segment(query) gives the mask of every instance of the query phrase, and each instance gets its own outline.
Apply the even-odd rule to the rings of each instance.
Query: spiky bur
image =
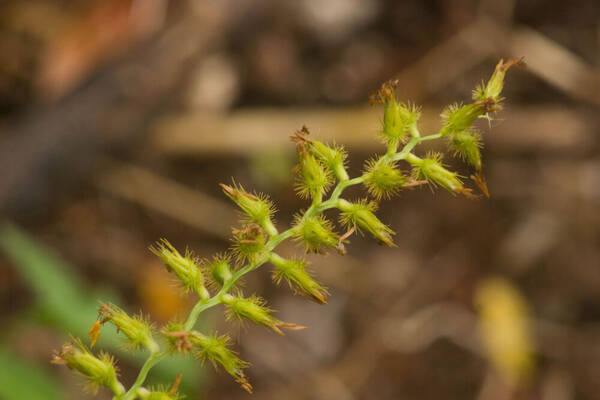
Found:
[[[399,82],[395,81],[389,81],[383,84],[380,90],[371,96],[371,103],[382,103],[384,107],[383,120],[381,134],[383,141],[394,148],[394,152],[398,144],[406,141],[410,135],[413,128],[419,119],[421,114],[420,109],[412,104],[405,104],[397,101],[395,97],[395,88]]]
[[[389,199],[400,191],[407,182],[407,177],[397,168],[397,164],[384,157],[370,159],[366,162],[363,172],[364,184],[369,194],[377,200],[385,199]]]
[[[328,292],[325,287],[321,285],[306,271],[307,261],[305,260],[285,259],[275,253],[271,253],[269,261],[276,267],[273,273],[273,280],[279,285],[284,278],[287,281],[290,287],[299,293],[320,304],[326,304]]]
[[[523,58],[505,62],[502,60],[498,63],[493,74],[487,84],[480,84],[473,92],[473,99],[475,102],[464,106],[455,104],[448,107],[442,114],[442,118],[444,125],[440,132],[444,136],[459,133],[468,129],[474,122],[478,118],[482,117],[489,118],[488,114],[500,111],[502,107],[501,103],[503,99],[500,95],[503,88],[506,71],[513,66],[524,66]]]
[[[244,369],[248,367],[250,364],[240,359],[235,352],[228,348],[231,341],[228,335],[220,335],[215,334],[208,336],[194,331],[190,333],[190,341],[194,347],[193,353],[195,357],[203,362],[209,360],[217,370],[219,365],[228,373],[233,376],[238,384],[249,393],[252,393],[252,387],[244,373]]]
[[[337,234],[333,232],[333,227],[331,222],[321,215],[304,216],[299,214],[294,217],[293,229],[294,237],[297,242],[303,243],[308,253],[324,253],[323,248],[337,248],[340,239]]]
[[[175,321],[170,321],[160,331],[168,346],[170,354],[179,353],[186,355],[193,350],[193,346],[189,338],[189,331],[185,329],[185,324]]]
[[[506,63],[502,58],[496,66],[494,71],[487,84],[480,84],[473,92],[473,100],[478,101],[484,101],[487,99],[492,99],[495,103],[499,103],[502,99],[500,96],[504,85],[504,81],[506,73],[511,67],[516,66],[521,67],[526,66],[522,56],[521,58],[509,60]]]
[[[278,233],[271,219],[275,211],[275,207],[268,197],[262,194],[253,194],[246,192],[242,186],[233,182],[232,187],[221,183],[220,185],[226,195],[239,206],[247,218],[245,224],[255,223],[262,227],[268,235],[274,236]]]
[[[306,126],[302,126],[291,138],[293,142],[297,144],[297,149],[300,155],[308,153],[313,156],[319,161],[332,173],[341,181],[345,181],[349,179],[345,166],[347,157],[347,153],[342,146],[335,145],[331,146],[317,140],[313,140],[309,139],[310,132]],[[296,168],[300,169],[300,165]]]
[[[110,303],[106,303],[101,306],[98,311],[101,325],[107,322],[111,323],[116,327],[118,332],[123,333],[126,337],[129,344],[135,349],[143,347],[154,353],[159,351],[159,346],[153,338],[153,328],[149,320],[141,315],[132,317],[116,305]]]
[[[241,262],[255,263],[265,252],[267,239],[265,232],[259,225],[255,224],[245,226],[241,229],[232,229],[233,236],[232,240],[233,244],[232,249],[235,256]]]
[[[52,360],[54,364],[66,365],[68,368],[76,371],[88,381],[88,388],[92,393],[96,393],[99,387],[106,387],[112,391],[115,395],[120,395],[126,392],[123,385],[118,381],[114,358],[110,355],[106,353],[100,353],[98,357],[92,354],[79,339],[75,338],[72,341],[63,345],[60,351],[56,352]]]
[[[481,136],[479,133],[472,129],[469,129],[452,134],[449,139],[449,145],[451,150],[453,150],[455,155],[461,157],[461,158],[479,171],[482,169],[482,164],[480,148],[482,147]]]
[[[231,257],[225,254],[219,254],[214,256],[211,262],[207,264],[207,269],[209,270],[214,282],[221,286],[232,278]]]
[[[228,308],[226,315],[228,320],[237,319],[241,321],[248,320],[257,324],[265,326],[282,335],[284,335],[280,328],[284,328],[292,330],[298,330],[305,329],[305,327],[290,323],[286,323],[270,315],[275,311],[266,306],[266,301],[260,297],[253,295],[247,298],[240,295],[235,296],[228,294],[222,295],[222,301]]]
[[[309,153],[299,153],[299,163],[297,169],[298,172],[295,186],[296,190],[300,197],[313,199],[313,201],[320,201],[323,195],[329,188],[333,182],[331,171],[324,166],[316,157]]]
[[[340,223],[348,228],[356,228],[361,232],[364,230],[368,232],[380,242],[378,243],[391,247],[395,246],[391,236],[395,234],[391,229],[377,218],[374,213],[378,208],[377,203],[364,199],[354,203],[351,203],[341,198],[338,202],[338,207],[341,211],[340,218]]]
[[[195,291],[201,299],[208,299],[210,295],[204,284],[204,278],[203,273],[200,267],[200,261],[191,252],[186,251],[185,255],[181,255],[166,239],[160,239],[155,246],[151,246],[150,250],[162,260],[168,270],[176,276],[185,290]]]
[[[442,158],[441,154],[437,153],[430,153],[424,158],[420,158],[411,154],[406,159],[410,162],[413,167],[413,176],[418,179],[424,179],[434,186],[440,186],[453,193],[458,193],[462,192],[464,188],[462,183],[457,174],[445,168],[441,162]]]
[[[449,106],[443,111],[441,115],[443,123],[444,124],[440,132],[444,136],[462,132],[471,127],[472,124],[481,116],[486,112],[480,104],[474,103],[472,104],[464,105],[454,104]]]

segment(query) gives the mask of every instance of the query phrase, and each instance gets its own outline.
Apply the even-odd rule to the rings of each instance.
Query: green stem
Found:
[[[129,390],[121,397],[115,397],[115,399],[124,400],[128,400],[135,399],[137,395],[137,389],[141,387],[146,379],[149,372],[152,368],[155,365],[164,358],[168,354],[165,352],[159,352],[157,353],[152,353],[145,362],[142,367],[140,371],[136,380]]]

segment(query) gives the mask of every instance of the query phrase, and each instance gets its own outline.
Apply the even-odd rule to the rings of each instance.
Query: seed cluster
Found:
[[[320,304],[327,303],[328,290],[308,270],[308,261],[302,258],[285,258],[274,252],[275,248],[284,240],[292,238],[303,247],[306,253],[324,253],[332,248],[343,254],[350,237],[356,232],[369,234],[381,244],[392,248],[394,231],[376,216],[379,201],[393,197],[406,190],[425,184],[472,198],[479,197],[466,187],[463,178],[444,164],[440,153],[430,153],[419,156],[412,151],[422,142],[437,139],[447,139],[450,152],[466,161],[474,170],[472,179],[485,196],[489,195],[482,170],[481,150],[481,135],[472,124],[479,118],[492,119],[492,114],[502,109],[501,93],[506,72],[511,66],[524,64],[520,60],[500,61],[488,82],[480,85],[473,93],[473,104],[448,106],[442,113],[442,125],[438,133],[422,137],[419,128],[420,109],[412,104],[398,102],[395,95],[396,81],[386,82],[371,98],[371,102],[383,105],[381,138],[387,146],[385,154],[365,162],[362,175],[351,179],[346,169],[347,153],[342,146],[326,144],[309,136],[309,129],[304,126],[291,137],[297,148],[298,164],[294,170],[298,195],[310,201],[310,205],[296,215],[290,228],[280,233],[273,219],[276,210],[272,201],[264,194],[250,193],[237,183],[221,184],[224,193],[241,209],[242,217],[239,226],[232,229],[232,244],[230,249],[206,261],[187,251],[181,253],[164,238],[149,249],[157,255],[184,290],[195,293],[199,300],[184,321],[172,321],[157,331],[147,317],[129,315],[115,304],[100,305],[98,319],[90,331],[92,346],[96,344],[104,324],[109,323],[116,327],[132,350],[147,349],[149,356],[134,384],[127,391],[119,380],[113,357],[104,353],[95,356],[79,339],[74,339],[56,353],[52,362],[65,365],[87,378],[93,389],[103,386],[112,391],[116,400],[175,400],[181,398],[177,391],[178,379],[171,388],[154,388],[144,387],[148,371],[162,359],[174,353],[191,354],[201,361],[208,360],[228,373],[249,393],[252,387],[244,371],[249,365],[230,349],[231,339],[226,335],[200,333],[195,329],[200,313],[218,305],[223,305],[228,320],[250,321],[283,335],[283,329],[298,330],[305,327],[279,320],[262,297],[255,294],[246,295],[237,284],[243,276],[268,263],[273,266],[273,280],[278,284],[285,280],[294,291]],[[352,201],[340,197],[344,190],[352,185],[363,185],[368,194],[363,198]],[[336,232],[336,225],[322,213],[331,209],[338,209],[340,231]]]

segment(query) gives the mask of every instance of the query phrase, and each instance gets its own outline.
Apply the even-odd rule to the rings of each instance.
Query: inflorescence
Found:
[[[227,371],[248,393],[253,390],[244,371],[250,365],[230,349],[231,337],[214,332],[207,334],[194,330],[199,316],[204,311],[220,304],[226,308],[227,319],[249,321],[266,327],[281,335],[284,329],[295,330],[306,328],[276,318],[264,299],[255,294],[247,295],[236,285],[243,276],[269,262],[274,268],[272,276],[276,285],[284,281],[296,292],[319,304],[327,303],[328,291],[310,272],[307,260],[300,258],[285,259],[273,250],[289,237],[304,247],[307,253],[324,253],[332,248],[343,255],[349,237],[356,232],[370,234],[382,245],[393,247],[394,231],[376,217],[379,200],[389,199],[404,190],[426,184],[472,198],[481,197],[465,186],[464,177],[448,169],[438,152],[419,156],[412,152],[419,143],[436,139],[446,139],[450,151],[473,168],[472,180],[485,196],[490,196],[483,176],[481,154],[482,138],[473,124],[479,118],[492,119],[493,114],[502,109],[502,90],[506,71],[513,65],[523,65],[522,59],[498,62],[490,80],[473,90],[473,102],[465,105],[453,104],[442,112],[442,126],[438,133],[422,137],[418,128],[420,109],[413,104],[398,102],[395,95],[397,81],[388,81],[371,98],[371,103],[383,105],[381,139],[387,147],[385,154],[366,161],[361,177],[350,178],[346,169],[347,153],[342,146],[326,144],[310,137],[308,128],[303,127],[291,137],[297,148],[298,164],[294,170],[298,195],[311,201],[309,208],[296,214],[291,227],[280,233],[272,219],[276,209],[267,195],[248,192],[238,183],[221,184],[223,191],[242,211],[241,227],[233,229],[231,250],[207,260],[198,258],[187,250],[182,254],[164,238],[149,248],[176,278],[183,290],[195,293],[199,299],[185,321],[173,321],[157,330],[144,315],[130,316],[115,304],[102,304],[99,308],[99,317],[90,330],[91,348],[95,345],[104,324],[113,324],[133,350],[146,349],[149,355],[136,380],[127,390],[119,380],[114,358],[106,353],[94,354],[80,339],[74,338],[54,354],[53,363],[66,365],[87,379],[92,391],[104,386],[113,392],[115,400],[174,400],[182,397],[177,393],[178,380],[170,389],[162,387],[153,389],[145,386],[145,380],[151,368],[164,358],[174,353],[190,354],[202,362],[208,360],[216,367]],[[342,192],[348,187],[362,184],[369,196],[352,201],[341,198]],[[339,225],[345,230],[341,234],[334,231],[334,223],[322,214],[329,209],[339,209]]]

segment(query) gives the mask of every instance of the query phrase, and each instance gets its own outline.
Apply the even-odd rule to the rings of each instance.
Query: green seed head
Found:
[[[473,99],[477,101],[483,101],[487,99],[493,99],[495,103],[500,103],[502,99],[500,96],[502,91],[506,72],[513,66],[524,66],[525,64],[522,57],[518,59],[509,60],[505,63],[501,58],[487,84],[479,86],[473,93]]]
[[[355,203],[351,203],[345,200],[339,199],[338,206],[341,211],[340,222],[345,226],[349,228],[356,227],[361,233],[364,229],[373,236],[382,244],[390,247],[394,246],[392,236],[394,233],[388,226],[384,224],[376,217],[374,213],[377,209],[377,204],[364,199]]]
[[[104,320],[101,322],[111,322],[117,328],[118,332],[123,333],[127,338],[128,342],[133,348],[138,349],[143,346],[153,353],[158,351],[159,347],[153,338],[153,328],[148,319],[141,316],[130,317],[127,313],[117,306],[110,303],[102,305],[99,309],[99,316]]]
[[[267,236],[262,228],[255,224],[245,226],[241,229],[233,229],[233,252],[239,261],[253,263],[260,258],[261,255],[265,252],[266,248]]]
[[[228,348],[231,341],[229,337],[225,335],[219,336],[215,334],[208,336],[195,331],[190,333],[190,340],[194,347],[194,356],[201,361],[209,360],[216,369],[220,365],[226,372],[233,376],[236,380],[244,389],[250,393],[252,392],[252,388],[245,375],[243,370],[249,366],[250,364],[240,359],[237,354]]]
[[[387,160],[386,158],[370,159],[365,165],[364,172],[364,183],[370,195],[379,200],[383,198],[390,198],[401,190],[407,179],[396,167],[396,163]]]
[[[429,153],[426,158],[421,158],[411,155],[406,159],[413,165],[413,174],[415,179],[424,179],[434,186],[440,186],[454,193],[461,191],[463,189],[463,185],[457,174],[446,169],[441,162],[442,158],[441,154],[437,153]]]
[[[204,278],[199,261],[191,252],[186,251],[185,256],[181,255],[166,239],[162,239],[149,249],[162,260],[169,271],[175,274],[181,283],[184,289],[194,291],[203,299],[209,298],[209,294],[204,285]]]
[[[245,222],[250,223],[254,222],[260,225],[270,235],[276,235],[277,231],[272,223],[271,218],[275,211],[273,204],[266,195],[260,194],[251,194],[245,191],[242,186],[233,182],[233,186],[229,186],[224,184],[220,185],[226,195],[236,203],[240,207],[247,218]]]
[[[214,256],[211,263],[207,266],[215,282],[222,286],[226,282],[232,278],[231,267],[231,258],[227,255],[221,255],[223,254]]]
[[[481,155],[480,149],[482,145],[480,134],[472,130],[466,130],[454,133],[449,138],[449,144],[455,155],[457,155],[474,167],[478,170],[481,170],[482,166]]]
[[[333,232],[333,228],[331,222],[321,215],[315,215],[307,217],[303,217],[302,215],[296,215],[294,222],[294,236],[296,241],[304,243],[307,252],[323,253],[322,248],[335,248],[339,242],[339,236]]]
[[[381,135],[386,143],[391,144],[395,144],[404,142],[409,137],[411,126],[417,123],[420,117],[420,109],[414,105],[401,103],[397,102],[393,95],[388,100],[384,101],[384,109],[383,126]]]
[[[94,393],[96,393],[99,387],[103,386],[108,388],[118,395],[123,394],[125,391],[122,385],[117,381],[117,370],[114,364],[114,358],[110,355],[106,353],[100,353],[98,358],[88,350],[79,339],[73,339],[72,342],[64,344],[59,352],[55,354],[52,362],[56,364],[63,364],[74,370],[87,379],[89,383],[88,389]]]
[[[194,349],[189,339],[189,332],[185,328],[185,324],[175,321],[170,321],[162,328],[160,332],[168,345],[170,353],[180,353],[187,354]]]
[[[281,327],[296,330],[305,328],[294,324],[286,323],[272,316],[273,310],[267,307],[265,300],[255,295],[247,298],[226,294],[221,297],[223,302],[228,308],[226,316],[228,320],[237,319],[242,321],[249,320],[257,324],[265,326],[280,334],[284,335],[280,328]]]
[[[309,147],[309,152],[324,164],[341,182],[349,179],[348,175],[345,169],[345,164],[347,157],[347,153],[342,146],[329,146],[320,141],[311,141]]]
[[[272,252],[270,259],[271,262],[276,268],[273,273],[273,279],[279,285],[284,278],[288,282],[289,286],[299,293],[320,304],[327,304],[327,290],[317,282],[314,279],[306,270],[308,262],[304,260],[285,259]]]
[[[296,190],[302,198],[320,199],[333,182],[331,171],[322,164],[316,157],[309,153],[305,153],[299,152],[298,178],[296,184]]]
[[[466,130],[474,123],[474,121],[485,113],[485,109],[480,105],[475,103],[462,106],[457,104],[453,104],[445,109],[441,116],[444,123],[440,133],[444,136]]]

